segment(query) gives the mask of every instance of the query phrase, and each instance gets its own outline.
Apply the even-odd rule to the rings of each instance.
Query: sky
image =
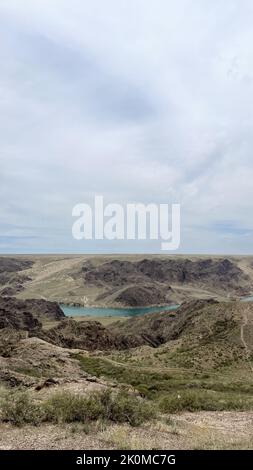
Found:
[[[72,209],[75,204],[92,202],[95,194],[103,195],[106,202],[125,204],[131,202],[181,204],[181,238],[180,253],[253,254],[253,131],[253,4],[251,0],[213,0],[209,2],[201,0],[71,0],[0,0],[0,253],[160,252],[160,244],[155,241],[77,241],[72,238]]]

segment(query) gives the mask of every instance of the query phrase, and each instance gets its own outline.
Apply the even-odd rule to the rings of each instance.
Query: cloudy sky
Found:
[[[182,214],[181,253],[253,253],[253,52],[253,4],[251,0],[176,0],[71,0],[0,0],[0,253],[40,252],[159,251],[161,245],[154,242],[113,242],[109,243],[76,241],[72,238],[72,208],[77,202],[90,202],[95,194],[102,194],[107,202],[180,203]]]

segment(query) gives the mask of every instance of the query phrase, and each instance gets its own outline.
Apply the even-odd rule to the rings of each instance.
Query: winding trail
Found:
[[[172,372],[190,372],[188,371],[190,370],[181,368],[173,367],[167,367],[155,366],[151,367],[131,364],[131,369],[137,370],[141,373],[143,372],[147,372],[151,373],[158,372],[162,374],[164,374]],[[127,369],[129,368],[129,364],[127,363],[123,363],[107,357],[103,357],[103,360],[115,366]],[[91,355],[94,357],[98,357],[95,353]]]

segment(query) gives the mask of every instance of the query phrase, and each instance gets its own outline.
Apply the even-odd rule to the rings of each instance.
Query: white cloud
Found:
[[[235,0],[226,3],[215,0],[208,4],[199,0],[180,0],[176,2],[144,0],[117,0],[85,2],[78,0],[39,0],[35,2],[22,0],[0,0],[0,64],[0,171],[1,231],[0,250],[48,251],[58,247],[60,251],[81,249],[73,245],[70,228],[72,205],[92,196],[96,192],[103,193],[108,200],[123,202],[134,200],[146,202],[181,202],[183,210],[183,236],[182,251],[251,252],[253,247],[253,240],[244,234],[253,229],[251,218],[253,195],[252,179],[253,168],[251,151],[253,142],[252,127],[253,63],[252,2]],[[19,243],[9,236],[21,233],[33,238]]]

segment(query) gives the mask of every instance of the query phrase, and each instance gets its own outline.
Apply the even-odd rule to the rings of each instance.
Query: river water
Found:
[[[131,307],[123,308],[91,307],[87,307],[71,306],[63,304],[60,304],[60,306],[66,316],[70,317],[73,316],[80,316],[103,317],[134,317],[138,315],[142,315],[148,313],[152,313],[162,311],[172,311],[177,309],[180,305],[171,305],[147,307]],[[241,298],[241,301],[246,302],[253,302],[253,296],[249,296]]]
[[[66,316],[81,316],[104,317],[106,316],[111,317],[133,317],[138,315],[142,315],[146,313],[152,313],[162,311],[171,311],[177,309],[180,305],[169,305],[154,307],[145,307],[123,308],[117,308],[83,307],[72,306],[60,304],[60,306]]]

